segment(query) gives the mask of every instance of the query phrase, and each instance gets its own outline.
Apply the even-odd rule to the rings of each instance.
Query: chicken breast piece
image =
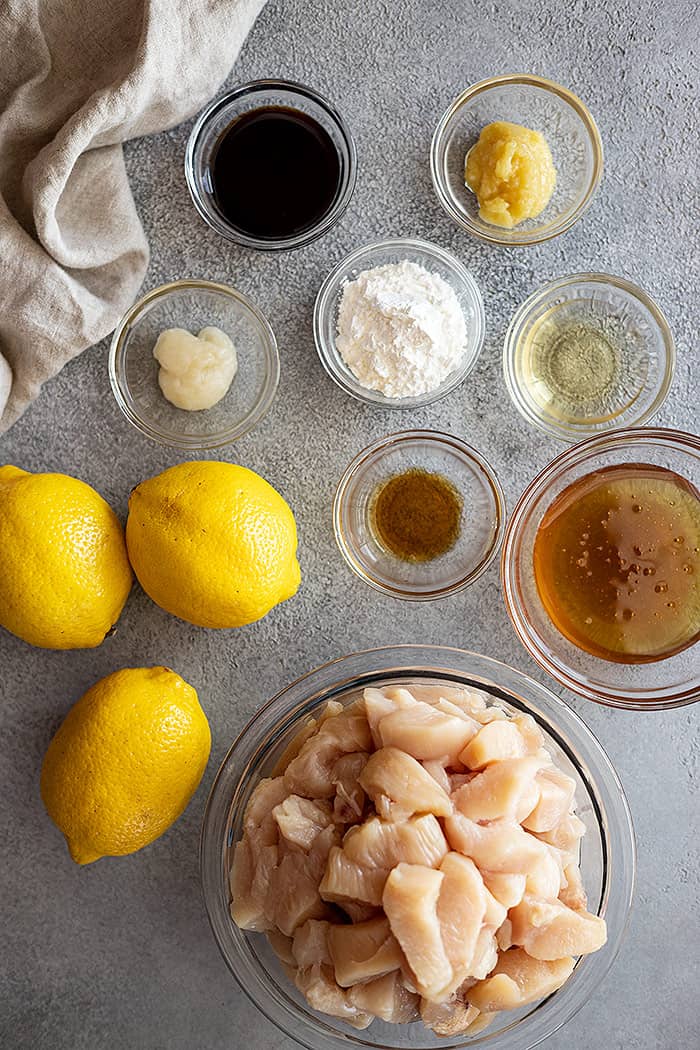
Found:
[[[273,808],[272,816],[278,826],[280,837],[306,851],[310,849],[321,830],[333,823],[332,808],[327,802],[315,801],[291,794],[282,802]]]
[[[559,898],[563,904],[576,911],[585,911],[587,907],[587,895],[583,883],[579,867],[576,862],[571,862],[564,869],[564,886],[560,889]]]
[[[346,824],[359,822],[363,817],[366,798],[365,792],[358,781],[369,759],[369,754],[365,752],[356,752],[341,756],[335,763],[332,770],[331,781],[335,789],[335,798],[333,804],[333,814],[336,822]]]
[[[512,949],[500,954],[495,970],[485,979],[470,989],[468,995],[469,1002],[483,1012],[487,1013],[496,1011],[514,1009],[546,997],[563,985],[573,971],[575,959],[568,957],[545,962],[531,958],[523,949]]]
[[[422,763],[423,767],[448,796],[451,795],[452,787],[448,773],[444,764],[437,760],[427,760]]]
[[[330,852],[326,869],[319,887],[319,893],[323,900],[340,903],[349,902],[377,906],[381,906],[384,887],[388,874],[388,869],[363,867],[350,859],[342,848],[334,847]]]
[[[372,1021],[372,1016],[358,1008],[351,1000],[348,993],[337,985],[331,968],[320,964],[298,971],[295,978],[295,984],[305,997],[312,1008],[318,1011],[341,1019],[358,1029],[365,1029]]]
[[[415,705],[416,701],[408,690],[398,687],[389,687],[384,690],[373,688],[364,689],[363,696],[365,713],[373,740],[375,749],[383,747],[379,731],[379,724],[382,719],[398,709]]]
[[[526,894],[546,899],[557,899],[565,881],[561,856],[553,847],[547,846],[547,850],[536,864],[526,875]]]
[[[536,758],[506,759],[487,766],[484,770],[467,782],[452,795],[452,801],[457,809],[467,817],[475,821],[487,821],[507,819],[519,822],[531,813],[539,801],[540,790],[535,778],[541,765]]]
[[[527,752],[524,740],[516,725],[505,717],[501,720],[494,720],[483,726],[479,731],[460,752],[458,757],[469,770],[481,770],[490,764],[507,759],[524,758]]]
[[[534,832],[547,832],[555,828],[573,807],[576,784],[572,778],[552,766],[539,771],[536,778],[539,789],[539,799],[533,810],[522,821],[523,827]]]
[[[479,868],[490,872],[526,874],[534,870],[537,864],[547,852],[547,845],[526,832],[513,821],[500,821],[482,826],[470,820],[458,812],[444,821],[446,836],[452,848],[471,858]]]
[[[447,715],[426,703],[416,702],[412,707],[396,710],[382,718],[378,725],[378,733],[382,747],[395,747],[411,755],[418,760],[444,759],[448,762],[455,761],[467,743],[474,735],[472,722],[460,717]]]
[[[523,947],[531,958],[546,961],[551,961],[567,955],[579,956],[597,951],[607,940],[606,920],[585,911],[575,911],[558,900],[544,900],[526,895],[521,903],[509,912],[512,925],[513,942]]]
[[[369,758],[360,777],[360,784],[369,797],[375,802],[379,796],[385,796],[410,815],[414,813],[432,813],[438,816],[447,816],[453,811],[449,796],[415,758],[394,747],[386,747],[377,751]]]
[[[383,821],[377,817],[371,817],[362,824],[349,830],[343,840],[343,851],[350,860],[363,867],[389,869],[402,862],[430,867],[438,867],[449,849],[438,820],[431,813],[400,823]]]
[[[543,832],[532,832],[536,837],[558,849],[563,855],[565,864],[570,861],[574,861],[578,858],[580,838],[585,834],[586,828],[584,822],[573,813],[569,813],[553,828],[549,831]]]
[[[265,914],[264,901],[253,895],[252,889],[255,872],[255,867],[249,839],[246,836],[236,844],[233,862],[229,877],[229,885],[231,894],[230,913],[233,920],[240,928],[260,932],[266,930],[269,924]]]
[[[319,876],[307,855],[299,853],[285,855],[270,876],[265,911],[268,921],[288,936],[293,936],[296,928],[311,918],[323,918],[326,914],[327,909],[318,892]]]
[[[301,749],[306,742],[316,731],[318,727],[318,721],[313,718],[309,718],[302,727],[292,738],[280,756],[275,765],[273,772],[273,777],[277,778],[282,776],[290,762],[298,755]]]
[[[487,871],[481,871],[482,877],[487,889],[507,910],[516,905],[521,901],[525,893],[526,885],[526,876],[522,874],[506,873],[499,873]]]
[[[295,930],[292,942],[292,952],[295,964],[303,970],[316,964],[329,966],[333,965],[329,949],[329,932],[332,928],[330,921],[309,919]]]
[[[292,938],[286,936],[276,929],[269,929],[266,933],[267,938],[273,950],[281,962],[286,966],[295,969],[297,964],[292,950],[293,942]]]
[[[362,708],[352,705],[341,713],[330,716],[320,725],[318,732],[306,741],[297,755],[287,766],[284,776],[287,792],[313,799],[330,799],[335,793],[333,781],[333,769],[340,755],[356,752],[368,752],[372,747],[372,739],[367,719]]]
[[[424,1024],[438,1036],[447,1037],[459,1035],[466,1032],[479,1013],[478,1009],[457,998],[438,1004],[423,998],[420,1002],[420,1014]]]
[[[399,973],[395,971],[354,987],[347,992],[350,1002],[361,1010],[390,1023],[401,1024],[409,1023],[417,1019],[419,998],[404,987]]]
[[[439,869],[444,877],[441,885],[437,906],[437,913],[440,925],[440,933],[445,952],[453,971],[449,985],[441,991],[440,997],[451,995],[471,974],[477,942],[487,909],[487,892],[480,874],[474,862],[456,852],[449,852],[443,860]]]
[[[472,972],[471,977],[479,981],[485,978],[494,968],[498,961],[498,947],[495,935],[495,930],[491,927],[483,926],[479,934],[471,967]]]
[[[415,981],[418,992],[425,998],[435,999],[452,981],[452,968],[443,945],[437,907],[444,876],[441,872],[421,866],[402,863],[394,868],[387,879],[383,896],[383,906],[393,933],[402,949]]]
[[[499,952],[506,951],[513,946],[512,931],[512,923],[507,917],[496,931],[495,937]]]
[[[333,925],[328,932],[328,945],[337,983],[342,987],[350,987],[399,969],[403,962],[403,955],[398,943],[391,932],[388,920],[384,916],[353,925]]]
[[[278,840],[278,828],[272,813],[273,809],[285,800],[290,793],[287,788],[282,777],[261,780],[253,792],[246,808],[243,823],[244,834],[248,834],[257,845],[269,845],[276,844]]]

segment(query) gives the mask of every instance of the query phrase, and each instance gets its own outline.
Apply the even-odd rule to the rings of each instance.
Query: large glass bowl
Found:
[[[411,645],[364,651],[334,661],[305,675],[274,697],[255,715],[231,747],[215,779],[206,808],[200,844],[200,866],[204,898],[213,932],[227,965],[245,993],[270,1021],[309,1050],[345,1050],[374,1047],[383,1050],[450,1050],[487,1045],[495,1050],[529,1050],[558,1029],[585,1004],[607,973],[619,949],[626,929],[634,887],[635,851],[632,824],[623,789],[601,745],[577,715],[558,697],[525,675],[493,659],[457,649]],[[466,685],[487,690],[506,711],[531,714],[542,730],[556,763],[577,782],[577,812],[588,830],[582,841],[581,868],[591,910],[607,920],[608,942],[599,952],[579,960],[568,983],[547,999],[510,1013],[502,1013],[481,1036],[436,1037],[420,1023],[397,1025],[376,1021],[364,1032],[351,1029],[341,1021],[313,1011],[283,972],[264,935],[241,931],[230,918],[229,872],[235,844],[241,836],[245,807],[260,779],[270,775],[286,746],[306,721],[331,700],[349,703],[366,687],[418,683]]]
[[[580,478],[601,469],[618,464],[649,464],[670,469],[700,490],[700,437],[669,429],[630,428],[596,436],[580,442],[551,461],[529,485],[516,505],[507,527],[502,551],[501,576],[505,604],[518,637],[534,659],[559,683],[586,698],[612,707],[644,710],[677,707],[700,699],[700,642],[660,661],[632,664],[615,662],[592,655],[572,643],[555,627],[541,601],[534,578],[533,553],[536,534],[543,515],[560,493]]]

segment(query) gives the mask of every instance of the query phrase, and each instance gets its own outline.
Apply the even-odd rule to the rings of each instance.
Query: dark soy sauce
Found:
[[[336,197],[340,183],[341,167],[340,157],[331,137],[319,123],[303,112],[285,107],[263,107],[241,115],[224,131],[214,149],[211,164],[211,176],[216,204],[227,221],[243,233],[256,238],[273,240],[297,235],[313,226],[328,212]]]

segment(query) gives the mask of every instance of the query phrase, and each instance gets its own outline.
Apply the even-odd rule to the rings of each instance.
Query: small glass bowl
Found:
[[[506,384],[515,406],[526,420],[554,437],[572,442],[610,429],[640,425],[657,413],[668,393],[675,368],[675,344],[666,318],[654,301],[639,287],[621,278],[598,273],[581,273],[559,279],[548,284],[527,299],[513,317],[505,337],[503,365]],[[553,411],[557,393],[538,372],[535,360],[537,345],[549,334],[567,324],[590,323],[610,332],[610,339],[601,340],[601,352],[608,351],[609,374],[600,376],[600,383],[606,382],[607,390],[601,391],[589,405],[582,401],[566,413]]]
[[[275,336],[266,318],[250,300],[232,287],[208,281],[191,279],[176,281],[154,289],[133,305],[115,329],[110,348],[109,371],[113,393],[123,414],[141,433],[162,444],[189,450],[215,448],[228,444],[250,431],[261,421],[273,401],[279,380],[280,364]],[[165,328],[181,327],[195,334],[209,325],[217,326],[231,338],[237,351],[238,370],[226,396],[210,409],[190,412],[175,407],[161,392],[158,381],[159,365],[152,353],[158,337]]]
[[[577,479],[607,466],[629,463],[658,465],[672,470],[700,489],[700,437],[667,429],[631,428],[590,438],[561,453],[529,485],[520,498],[507,526],[501,562],[501,578],[505,604],[517,635],[530,654],[556,681],[584,698],[612,707],[642,710],[671,708],[685,705],[700,699],[700,663],[697,644],[677,654],[655,662],[631,664],[613,662],[591,655],[573,644],[557,630],[543,607],[534,578],[533,555],[535,537],[543,515],[557,496]]]
[[[334,499],[333,518],[336,541],[350,568],[369,585],[385,594],[411,601],[434,600],[458,592],[472,583],[486,570],[498,551],[502,538],[506,515],[504,494],[493,469],[475,449],[454,436],[431,431],[415,430],[393,434],[374,443],[358,455],[347,468],[338,485]],[[372,524],[372,501],[378,486],[390,478],[414,467],[445,476],[464,499],[459,535],[453,547],[435,559],[423,562],[407,562],[388,552],[376,536]]]
[[[459,386],[475,366],[484,341],[485,319],[482,295],[472,275],[453,255],[436,245],[413,238],[396,238],[360,247],[339,263],[325,279],[317,295],[313,316],[314,339],[321,362],[331,379],[349,395],[363,402],[388,408],[413,409],[440,400]],[[390,398],[361,384],[343,360],[336,347],[338,311],[345,284],[357,278],[362,271],[382,265],[398,263],[407,260],[443,278],[454,290],[464,314],[467,328],[467,347],[461,364],[436,389],[421,395],[401,398]]]
[[[194,205],[204,220],[223,237],[240,245],[257,250],[290,250],[304,246],[329,231],[343,215],[353,194],[357,173],[357,154],[353,137],[345,121],[329,101],[313,89],[295,82],[278,79],[262,79],[244,84],[210,103],[199,116],[190,134],[185,154],[185,177]],[[284,107],[303,112],[317,122],[331,138],[337,150],[340,169],[338,189],[334,201],[324,215],[313,225],[292,236],[273,238],[256,238],[233,226],[219,209],[214,196],[210,168],[213,153],[221,135],[232,122],[245,113],[267,106]]]
[[[494,1050],[530,1050],[563,1026],[593,995],[606,976],[622,944],[629,919],[635,879],[635,844],[630,814],[622,786],[603,748],[580,718],[563,701],[531,678],[493,659],[465,651],[434,646],[405,645],[362,652],[338,659],[298,679],[262,707],[239,735],[221,765],[209,795],[200,840],[200,869],[205,905],[215,939],[234,978],[258,1009],[277,1027],[308,1050],[460,1050],[467,1047],[488,1047]],[[602,950],[579,959],[569,980],[546,1000],[500,1014],[482,1035],[437,1037],[419,1022],[405,1026],[376,1021],[365,1031],[355,1031],[339,1020],[312,1010],[287,976],[264,935],[242,931],[231,920],[229,876],[235,845],[242,835],[244,809],[261,778],[271,776],[285,748],[311,717],[318,715],[329,701],[352,703],[366,687],[409,686],[416,684],[463,686],[487,690],[507,713],[530,713],[544,733],[548,749],[561,769],[576,781],[577,814],[587,827],[581,845],[580,865],[591,911],[605,918],[609,938]]]
[[[529,245],[548,240],[568,230],[589,207],[603,172],[603,148],[597,127],[585,104],[566,88],[539,76],[508,74],[481,81],[464,91],[450,106],[439,121],[432,140],[430,158],[432,179],[438,199],[449,216],[466,231],[490,243],[509,246]],[[542,133],[549,144],[557,174],[557,181],[553,196],[541,215],[508,230],[480,219],[477,196],[464,185],[465,156],[487,124],[500,120],[522,125]]]

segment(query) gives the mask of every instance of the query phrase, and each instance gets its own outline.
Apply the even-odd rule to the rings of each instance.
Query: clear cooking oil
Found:
[[[578,424],[602,424],[612,420],[627,410],[644,390],[649,370],[648,352],[640,333],[635,333],[626,315],[606,311],[601,303],[582,301],[554,306],[535,322],[526,337],[522,351],[522,376],[530,398],[541,413],[561,423]]]

